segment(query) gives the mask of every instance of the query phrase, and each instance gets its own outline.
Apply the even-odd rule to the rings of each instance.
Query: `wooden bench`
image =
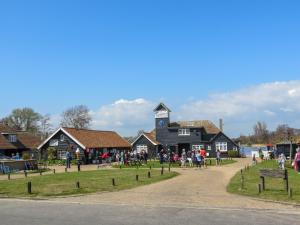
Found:
[[[288,193],[289,189],[288,176],[288,174],[287,170],[269,169],[261,169],[259,170],[260,174],[261,181],[262,186],[262,190],[265,190],[265,177],[278,178],[280,178],[284,180],[285,184],[285,189]]]

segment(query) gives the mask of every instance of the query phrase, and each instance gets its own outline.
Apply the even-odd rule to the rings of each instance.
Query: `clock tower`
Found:
[[[162,103],[161,103],[154,109],[155,117],[155,122],[156,136],[156,140],[162,143],[164,142],[164,136],[167,135],[170,122],[170,114],[171,110]]]

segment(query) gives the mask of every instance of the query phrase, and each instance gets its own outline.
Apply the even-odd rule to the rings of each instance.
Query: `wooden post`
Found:
[[[262,190],[262,185],[260,184],[258,184],[258,193],[261,194]]]
[[[289,171],[285,170],[285,179],[284,177],[285,183],[285,188],[288,193],[289,190],[289,185],[288,176],[288,172]]]
[[[79,189],[80,189],[80,182],[78,180],[76,183],[76,188]]]
[[[8,180],[12,179],[11,178],[11,176],[9,172],[8,174]]]
[[[241,188],[243,191],[244,187],[244,176],[242,174],[241,179]]]
[[[261,180],[262,187],[262,191],[265,191],[265,177],[264,176],[260,176]]]
[[[148,171],[148,178],[151,178],[151,173],[152,172]]]
[[[210,160],[210,167],[212,164],[212,162],[210,158],[209,162]]]
[[[289,188],[288,194],[289,198],[291,198],[292,200],[293,195],[292,188]]]
[[[136,177],[136,181],[139,181],[139,175],[137,173]]]
[[[24,175],[27,179],[27,171],[25,169],[24,174]]]
[[[30,182],[28,182],[27,185],[28,194],[32,194],[32,183]]]
[[[115,181],[114,177],[113,179],[112,177],[112,185],[115,186],[116,186]]]
[[[65,172],[68,172],[67,169],[68,168],[65,168]]]
[[[243,175],[243,169],[240,170],[241,175]]]
[[[165,174],[164,173],[164,167],[162,167],[161,170],[161,175]]]
[[[171,164],[169,162],[169,169],[168,167],[170,173],[171,169]]]
[[[56,172],[55,168],[54,170],[53,168],[53,174],[57,173]]]

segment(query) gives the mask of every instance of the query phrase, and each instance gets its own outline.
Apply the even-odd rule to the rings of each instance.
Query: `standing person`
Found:
[[[120,156],[118,152],[117,151],[115,158],[116,163],[119,165],[120,165]]]
[[[197,168],[201,168],[201,156],[200,151],[197,151],[196,155],[195,153],[196,160],[196,164]]]
[[[216,165],[219,166],[221,165],[221,154],[220,150],[217,150],[216,155]]]
[[[293,162],[295,171],[297,171],[300,175],[300,150],[299,146],[296,150],[296,154]]]
[[[200,152],[201,156],[202,162],[203,167],[207,167],[206,162],[206,152],[204,148],[202,148]]]
[[[161,150],[159,154],[160,162],[161,166],[162,165],[164,161],[164,157],[163,150]]]
[[[284,170],[285,168],[285,164],[286,158],[284,154],[282,153],[281,153],[278,160],[279,166],[280,169]]]
[[[144,156],[145,163],[147,166],[148,157],[148,153],[149,152],[145,151]]]
[[[71,168],[71,159],[72,161],[71,152],[70,154],[69,150],[67,150],[66,155],[66,168]]]
[[[182,150],[181,161],[181,167],[185,168],[186,166],[187,156],[185,150],[185,149]]]
[[[121,165],[124,165],[124,160],[125,162],[124,157],[124,151],[121,151],[120,160]]]

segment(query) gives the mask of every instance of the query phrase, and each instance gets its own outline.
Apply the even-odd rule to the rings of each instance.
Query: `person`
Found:
[[[119,164],[120,166],[120,156],[118,152],[117,152],[115,156],[115,160],[118,166]]]
[[[219,165],[220,167],[221,163],[221,154],[220,150],[217,150],[216,155],[216,165],[218,166]]]
[[[257,155],[253,154],[252,159],[252,164],[253,166],[257,164],[256,156]]]
[[[300,175],[300,150],[299,146],[296,150],[296,154],[293,162],[295,171],[299,173]]]
[[[201,155],[200,151],[197,151],[196,155],[195,153],[196,160],[196,164],[197,168],[201,168]]]
[[[159,154],[160,162],[161,166],[163,164],[164,160],[164,154],[162,149]]]
[[[123,165],[124,165],[124,160],[125,162],[124,157],[124,151],[121,151],[120,160],[120,164]]]
[[[71,154],[67,149],[66,156],[66,168],[71,168],[71,164],[72,158]]]
[[[144,156],[144,160],[146,165],[147,165],[148,157],[148,153],[149,152],[145,151]]]
[[[185,167],[184,168],[186,167],[187,156],[185,150],[185,149],[182,150],[181,161],[181,167]]]
[[[203,167],[205,166],[206,168],[206,153],[205,149],[202,148],[200,152],[201,156],[201,160]]]
[[[279,167],[280,169],[284,170],[285,168],[285,164],[286,158],[284,154],[282,153],[281,153],[278,159]]]

